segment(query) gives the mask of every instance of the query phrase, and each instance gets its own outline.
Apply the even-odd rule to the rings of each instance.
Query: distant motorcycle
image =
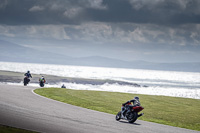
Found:
[[[26,71],[28,72],[24,74],[25,78],[24,76],[24,86],[26,86],[30,81],[29,77],[30,78],[32,78],[31,73],[30,75],[30,71]]]
[[[26,75],[24,78],[24,83],[23,81],[24,85],[24,86],[28,86],[27,85],[30,81],[30,80]]]
[[[119,111],[117,115],[116,116],[116,120],[119,121],[121,119],[127,120],[129,123],[134,123],[137,119],[139,117],[143,115],[143,113],[139,114],[137,113],[143,110],[144,108],[141,106],[130,106],[130,110],[126,111],[124,115],[123,116],[122,111]]]

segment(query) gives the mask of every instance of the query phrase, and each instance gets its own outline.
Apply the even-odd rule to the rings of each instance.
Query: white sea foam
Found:
[[[66,77],[90,78],[93,79],[107,79],[124,81],[128,82],[135,83],[142,85],[147,85],[150,87],[136,87],[125,85],[111,84],[95,85],[85,84],[65,83],[59,83],[52,85],[46,83],[46,87],[59,87],[63,84],[68,88],[75,89],[88,90],[111,91],[116,92],[135,93],[140,94],[157,95],[161,95],[178,97],[182,97],[200,99],[200,73],[188,72],[163,71],[148,70],[132,69],[110,68],[96,67],[71,66],[63,65],[56,65],[40,64],[22,63],[0,62],[0,70],[3,70],[19,72],[25,72],[28,70],[35,74],[47,74]],[[32,86],[38,86],[38,84],[29,84]],[[23,83],[17,83],[20,85]]]

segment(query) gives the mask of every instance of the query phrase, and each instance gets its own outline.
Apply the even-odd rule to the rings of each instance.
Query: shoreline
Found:
[[[39,78],[42,76],[44,76],[47,84],[54,84],[62,82],[69,83],[83,84],[98,85],[102,85],[107,83],[108,84],[112,84],[127,85],[137,87],[141,87],[141,85],[134,83],[127,82],[114,80],[104,79],[94,79],[80,78],[64,77],[51,75],[41,74],[31,74],[33,78],[32,77],[30,83],[38,83]],[[11,83],[19,83],[23,82],[24,75],[25,74],[20,72],[8,71],[0,70],[0,82]],[[148,86],[144,86],[142,87],[146,87]]]
[[[104,79],[93,79],[65,77],[49,75],[44,75],[47,82],[44,87],[54,87],[59,88],[64,84],[67,88],[75,90],[89,90],[100,91],[115,92],[128,93],[137,94],[152,95],[163,96],[178,97],[196,99],[200,99],[200,89],[180,88],[171,88],[160,86],[141,86],[141,85],[128,82],[114,80]],[[2,71],[0,69],[0,83],[11,85],[19,85],[23,86],[23,79],[24,77],[22,72]],[[32,74],[33,78],[32,77],[30,84],[27,86],[31,86],[40,88],[39,83],[38,81],[41,76],[41,74]]]

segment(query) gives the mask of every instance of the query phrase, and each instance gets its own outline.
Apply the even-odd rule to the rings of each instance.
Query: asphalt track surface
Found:
[[[131,124],[125,121],[115,121],[115,115],[104,113],[83,108],[67,104],[46,98],[33,93],[34,87],[29,87],[0,84],[0,124],[15,127],[29,130],[33,131],[51,133],[122,133],[126,132],[143,133],[200,133],[197,131],[180,128],[164,125],[149,122],[138,120],[137,119],[136,123]]]

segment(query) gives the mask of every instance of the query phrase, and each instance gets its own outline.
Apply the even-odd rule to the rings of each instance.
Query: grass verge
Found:
[[[95,91],[79,90],[73,90],[61,88],[42,88],[34,90],[34,92],[40,95],[56,100],[66,103],[86,108],[112,114],[116,114],[121,108],[121,104],[131,99],[135,96],[139,96],[142,105],[145,109],[142,111],[145,115],[139,118],[139,119],[147,121],[179,127],[200,131],[200,99],[179,98],[175,97],[159,96],[144,95],[112,92]]]
[[[26,130],[12,127],[1,125],[0,126],[0,132],[3,133],[37,133],[35,132]]]

